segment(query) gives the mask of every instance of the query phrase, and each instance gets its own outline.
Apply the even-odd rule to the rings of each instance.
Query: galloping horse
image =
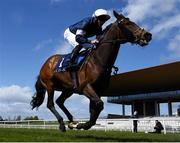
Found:
[[[73,121],[73,117],[64,105],[65,100],[71,96],[74,93],[82,94],[86,96],[90,101],[89,109],[90,113],[90,120],[85,123],[81,123],[77,124],[76,129],[88,129],[95,125],[97,119],[100,113],[103,109],[103,102],[100,97],[104,94],[103,93],[108,86],[111,74],[111,70],[116,60],[120,45],[128,42],[138,44],[141,46],[147,45],[150,40],[152,35],[148,32],[138,26],[127,18],[120,14],[115,11],[113,11],[116,21],[108,26],[107,27],[96,49],[91,52],[89,56],[82,65],[77,71],[78,87],[74,90],[74,85],[72,80],[70,71],[56,72],[56,66],[59,60],[62,59],[62,55],[54,55],[49,58],[44,64],[41,69],[37,80],[35,86],[36,92],[31,102],[32,109],[40,106],[43,102],[45,95],[46,90],[48,95],[47,107],[56,117],[60,125],[59,128],[62,131],[66,131],[66,129],[62,118],[55,108],[53,100],[54,95],[54,91],[62,91],[61,96],[58,97],[56,101],[57,105],[61,108],[68,118],[70,123],[74,122]]]

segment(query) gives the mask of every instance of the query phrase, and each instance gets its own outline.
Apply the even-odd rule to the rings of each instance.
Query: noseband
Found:
[[[144,29],[145,28],[139,28],[134,32],[135,34],[134,33],[135,37],[134,43],[135,42],[137,42],[141,40],[143,36],[146,32]]]

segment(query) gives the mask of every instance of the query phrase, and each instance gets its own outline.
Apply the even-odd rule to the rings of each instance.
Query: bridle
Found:
[[[103,38],[101,43],[100,41],[100,44],[107,43],[109,43],[113,45],[120,44],[124,41],[128,40],[126,38],[122,39],[123,38],[119,39],[120,38],[113,40],[103,40]],[[117,23],[117,22],[116,21],[116,23]]]
[[[135,30],[133,36],[134,34],[134,41],[132,42],[137,43],[143,39],[140,37],[144,37],[143,36],[146,32],[144,28],[140,28],[139,26],[139,28]],[[123,18],[119,21],[118,22],[119,24],[124,25],[129,22],[129,18]],[[125,22],[125,23],[122,22],[126,21]]]
[[[138,43],[143,42],[143,38],[142,40],[143,35],[147,32],[143,29],[145,28],[142,28],[138,27],[133,33],[133,38],[134,36],[133,43]],[[116,44],[120,44],[124,42],[124,41],[128,41],[127,40],[125,37],[124,39],[120,38],[122,39],[108,40],[103,40],[102,38],[102,42],[99,43],[101,44],[106,43],[110,43],[114,45]],[[114,23],[118,25],[116,26],[120,25],[126,28],[127,29],[129,29],[124,26],[129,22],[129,19],[127,18],[123,18],[120,20],[118,20]]]

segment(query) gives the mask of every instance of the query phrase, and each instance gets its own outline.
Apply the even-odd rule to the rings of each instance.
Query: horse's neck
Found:
[[[117,39],[118,38],[117,31],[117,27],[116,27],[113,25],[104,36],[104,37],[101,42],[99,46],[96,51],[96,55],[99,60],[99,61],[103,67],[108,68],[112,68],[117,57],[120,45],[116,43],[114,43]]]

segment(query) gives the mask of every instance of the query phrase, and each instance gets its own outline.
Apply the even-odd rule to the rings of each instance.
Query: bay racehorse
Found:
[[[71,71],[56,72],[56,66],[59,60],[62,59],[62,55],[54,55],[49,58],[44,64],[41,69],[37,80],[35,86],[36,92],[32,99],[31,103],[32,109],[40,106],[43,102],[45,96],[46,90],[48,95],[47,103],[47,107],[55,116],[60,124],[59,129],[62,131],[66,131],[62,116],[59,114],[55,108],[53,100],[54,96],[54,91],[62,91],[61,95],[57,98],[56,103],[62,110],[66,115],[68,119],[71,126],[69,127],[75,127],[72,125],[73,117],[64,105],[65,100],[70,97],[74,93],[85,95],[90,101],[89,108],[90,115],[90,119],[85,123],[81,123],[77,124],[76,129],[88,129],[95,125],[97,119],[100,113],[103,109],[103,102],[100,97],[103,96],[103,92],[108,86],[111,74],[111,70],[114,64],[117,57],[120,45],[128,42],[138,44],[141,46],[147,45],[150,40],[152,35],[148,32],[140,27],[136,24],[121,14],[119,14],[114,10],[114,16],[116,17],[116,21],[108,26],[104,31],[104,33],[96,49],[92,50],[89,56],[78,70],[76,73],[78,82],[78,87],[74,90],[74,83],[71,76]]]

